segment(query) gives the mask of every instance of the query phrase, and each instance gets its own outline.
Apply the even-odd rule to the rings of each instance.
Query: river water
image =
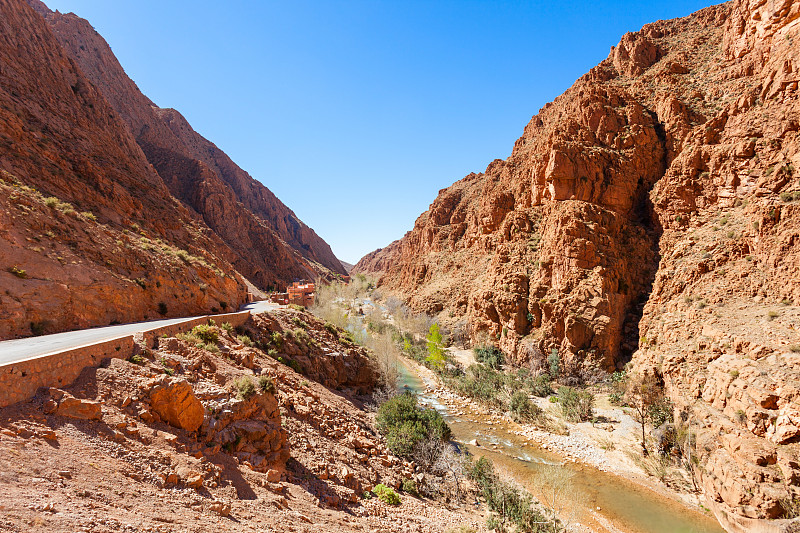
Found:
[[[483,422],[480,416],[456,415],[426,392],[425,382],[404,361],[398,360],[399,385],[418,393],[421,403],[432,406],[440,412],[451,427],[455,440],[462,444],[476,441],[481,445],[464,444],[474,456],[484,455],[534,493],[540,495],[542,483],[557,478],[566,489],[560,499],[568,517],[604,533],[725,533],[714,518],[694,511],[679,503],[625,479],[588,466],[567,462],[510,431],[503,424]]]

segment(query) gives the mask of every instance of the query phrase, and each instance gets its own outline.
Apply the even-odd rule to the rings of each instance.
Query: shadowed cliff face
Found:
[[[174,198],[149,163],[122,120],[72,60],[64,52],[42,18],[23,2],[4,0],[0,3],[0,288],[0,339],[147,318],[206,312],[222,306],[236,306],[245,299],[245,287],[223,253],[226,246]]]
[[[653,23],[623,37],[607,58],[531,119],[507,160],[493,161],[483,174],[472,174],[443,190],[404,238],[361,259],[353,271],[379,274],[382,289],[402,295],[413,308],[435,315],[450,327],[466,327],[473,341],[488,339],[508,352],[516,363],[541,367],[552,348],[558,348],[564,369],[576,376],[596,377],[632,361],[632,368],[662,375],[672,400],[698,437],[696,452],[705,468],[698,474],[709,503],[727,527],[766,527],[749,519],[775,519],[785,514],[783,500],[797,498],[800,478],[800,370],[800,149],[798,88],[800,63],[800,2],[748,2],[743,0],[706,8],[686,18]],[[778,519],[768,527],[787,527]]]
[[[157,109],[127,77],[103,39],[85,21],[73,15],[54,14],[38,1],[4,0],[0,3],[0,234],[0,339],[122,322],[213,312],[236,307],[247,298],[244,276],[262,289],[303,277],[332,277],[345,271],[326,244],[264,187],[253,180],[210,142],[196,133],[176,111]]]
[[[328,245],[307,226],[268,189],[252,178],[212,143],[194,131],[181,114],[171,109],[161,109],[140,92],[135,83],[127,76],[105,41],[87,21],[72,14],[53,13],[40,2],[32,0],[31,4],[43,15],[65,50],[123,119],[143,151],[173,195],[201,216],[203,220],[230,248],[227,258],[245,276],[262,288],[301,277],[329,276],[346,273]]]

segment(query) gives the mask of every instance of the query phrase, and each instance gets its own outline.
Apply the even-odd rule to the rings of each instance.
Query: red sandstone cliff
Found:
[[[0,1],[0,241],[0,338],[171,315],[206,312],[224,305],[236,306],[245,298],[245,287],[221,252],[225,245],[174,199],[116,113],[61,47],[42,18],[21,1]]]
[[[120,322],[212,312],[238,306],[247,297],[244,276],[262,289],[300,277],[345,274],[328,246],[265,188],[253,180],[214,145],[196,133],[176,111],[159,109],[138,91],[100,36],[82,18],[53,13],[37,1],[1,0],[0,5],[0,289],[0,339]]]
[[[736,0],[676,20],[656,22],[624,36],[607,58],[531,119],[508,159],[493,161],[483,174],[472,174],[442,191],[403,239],[362,259],[353,271],[379,274],[382,289],[403,295],[412,307],[438,316],[444,324],[466,316],[473,341],[488,337],[519,362],[541,367],[552,348],[558,348],[564,368],[575,375],[598,376],[598,369],[615,370],[632,358],[635,368],[649,368],[663,376],[676,407],[696,425],[703,468],[700,477],[709,501],[731,530],[787,527],[781,521],[749,523],[750,518],[776,518],[786,513],[781,500],[797,498],[800,493],[800,257],[800,105],[798,95],[800,60],[800,2],[790,1],[763,2]]]
[[[31,5],[47,20],[63,47],[124,120],[148,159],[176,198],[201,215],[203,221],[221,237],[233,252],[228,259],[240,272],[262,288],[286,283],[294,278],[346,273],[327,244],[306,225],[268,189],[251,177],[212,143],[194,131],[181,114],[173,109],[161,109],[140,92],[135,83],[128,77],[105,41],[86,20],[71,14],[54,13],[37,0],[30,0]]]

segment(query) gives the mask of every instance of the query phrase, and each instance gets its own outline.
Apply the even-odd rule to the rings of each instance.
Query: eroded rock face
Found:
[[[281,426],[281,417],[275,393],[258,391],[248,399],[230,398],[209,402],[211,413],[205,420],[201,429],[202,438],[210,446],[217,445],[222,446],[242,462],[246,462],[253,470],[266,472],[274,467],[282,469],[290,455],[286,432]]]
[[[215,146],[195,132],[176,111],[157,109],[126,75],[103,39],[82,18],[52,12],[39,1],[10,0],[0,3],[0,171],[0,331],[0,339],[171,316],[197,315],[237,307],[248,298],[244,277],[263,290],[299,278],[345,274],[329,247],[268,190],[239,168]]]
[[[631,361],[635,370],[647,369],[663,377],[679,418],[697,435],[698,477],[711,507],[732,530],[784,529],[785,501],[799,498],[798,354],[800,347],[800,114],[797,73],[800,66],[800,4],[796,2],[750,2],[742,0],[704,9],[686,18],[648,24],[638,32],[624,36],[606,59],[533,117],[507,160],[492,162],[483,174],[472,174],[442,191],[405,238],[363,259],[353,271],[379,273],[382,290],[403,296],[413,308],[433,314],[451,328],[463,327],[474,342],[488,338],[512,355],[514,362],[541,366],[545,356],[557,347],[566,371],[591,379]]]
[[[235,164],[225,153],[195,131],[180,113],[173,109],[161,109],[140,92],[135,83],[127,76],[106,42],[92,27],[89,22],[73,14],[53,13],[37,1],[30,2],[46,20],[65,50],[123,119],[149,162],[153,165],[170,192],[192,210],[224,241],[228,248],[226,257],[242,274],[261,287],[287,283],[298,277],[312,277],[346,273],[326,242],[304,223],[268,189]]]
[[[247,290],[221,252],[225,245],[214,235],[202,231],[187,209],[176,203],[161,179],[149,164],[124,122],[59,44],[43,19],[22,1],[8,1],[0,4],[0,138],[0,284],[0,338],[28,335],[160,316],[207,312],[222,301],[233,306],[244,300]],[[190,296],[185,286],[202,284],[207,289]],[[189,265],[175,254],[184,249]],[[17,274],[6,271],[15,265]]]
[[[327,325],[310,313],[286,309],[266,314],[255,315],[245,326],[254,340],[260,341],[266,346],[272,346],[277,356],[304,375],[332,389],[346,389],[362,394],[372,392],[379,378],[376,366],[365,348],[346,340],[345,331]],[[281,341],[275,341],[274,334],[280,335]]]
[[[205,411],[201,403],[194,394],[191,385],[188,381],[161,376],[153,383],[149,393],[151,407],[163,420],[176,427],[195,432],[203,423]]]

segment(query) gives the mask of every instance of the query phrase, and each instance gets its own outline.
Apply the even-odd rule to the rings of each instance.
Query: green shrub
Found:
[[[249,336],[245,334],[240,334],[242,335],[237,335],[237,340],[242,344],[249,347],[253,345],[253,341],[252,340]]]
[[[279,332],[272,332],[271,337],[271,341],[276,347],[280,349],[283,345],[284,339],[281,333]]]
[[[146,361],[141,355],[135,354],[128,358],[130,362],[137,365],[143,365],[147,362]]]
[[[495,407],[500,407],[502,403],[498,396],[504,386],[505,380],[515,378],[486,366],[476,364],[469,367],[464,375],[445,380],[448,385],[461,395],[468,397],[487,405]]]
[[[28,276],[26,271],[22,269],[15,265],[8,268],[7,271],[13,275],[17,277],[22,279],[26,279]]]
[[[233,327],[229,322],[225,322],[220,325],[221,329],[227,333],[230,334],[232,333],[234,328]]]
[[[326,322],[324,326],[325,329],[333,335],[337,337],[339,336],[338,328],[332,323],[330,322]]]
[[[548,358],[548,364],[550,371],[550,376],[552,380],[558,379],[560,369],[560,365],[559,352],[557,348],[553,348]]]
[[[402,486],[401,488],[403,492],[410,494],[414,496],[419,497],[418,487],[414,479],[408,478],[402,481]]]
[[[304,344],[308,344],[310,342],[310,338],[308,334],[305,330],[300,328],[295,328],[292,332],[294,338],[298,341]]]
[[[609,393],[609,404],[616,406],[620,406],[624,405],[624,393],[617,391]]]
[[[545,397],[553,393],[550,383],[549,376],[544,374],[542,374],[529,381],[529,388],[532,394],[538,397]]]
[[[295,304],[290,304],[289,303],[288,308],[298,311],[303,312],[305,311],[305,308],[303,306]]]
[[[272,376],[263,375],[258,377],[258,389],[263,393],[274,393],[276,390],[275,382]]]
[[[299,327],[305,329],[308,327],[307,323],[302,320],[298,317],[297,318],[296,316],[291,319],[294,324]]]
[[[481,345],[473,348],[473,352],[477,361],[486,365],[493,369],[497,369],[501,367],[504,362],[504,356],[502,351],[494,345]]]
[[[255,393],[256,389],[253,380],[248,377],[244,376],[234,381],[235,386],[238,391],[238,396],[242,399],[247,399],[251,397]]]
[[[416,394],[407,392],[394,397],[383,403],[378,410],[377,425],[380,432],[385,436],[388,446],[392,453],[400,457],[410,458],[416,446],[424,440],[433,438],[443,441],[449,440],[451,433],[450,429],[439,413],[432,409],[424,409],[418,406]]]
[[[769,320],[773,320],[779,316],[779,314],[777,311],[771,310],[770,310],[767,315]]]
[[[372,492],[382,501],[390,505],[399,505],[401,502],[399,495],[391,488],[383,484],[379,484],[374,487]]]
[[[510,403],[510,411],[514,420],[518,422],[528,422],[542,418],[543,410],[532,402],[530,400],[525,392],[521,391],[517,391],[512,396]]]
[[[302,369],[298,361],[297,361],[293,359],[289,359],[285,364],[294,370],[295,372],[300,373],[302,372]]]
[[[558,401],[561,406],[562,412],[565,418],[570,421],[577,422],[591,420],[593,416],[593,411],[594,395],[588,391],[565,386],[561,386],[558,392]]]
[[[207,344],[215,344],[219,339],[219,331],[216,326],[214,326],[207,324],[201,324],[192,328],[191,334]]]
[[[800,200],[800,191],[792,191],[790,192],[782,192],[780,195],[782,201],[786,202],[790,202],[796,200]]]

